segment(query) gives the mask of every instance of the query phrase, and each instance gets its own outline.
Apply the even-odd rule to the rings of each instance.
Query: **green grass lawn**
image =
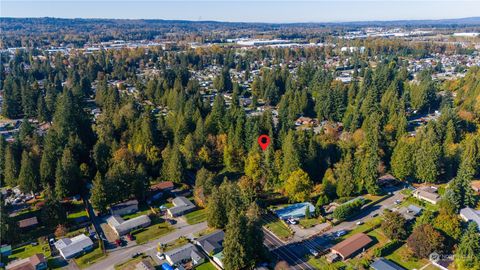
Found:
[[[420,269],[420,268],[428,263],[428,259],[417,259],[408,255],[408,248],[405,244],[399,248],[389,255],[384,258],[386,258],[407,269]]]
[[[365,232],[369,230],[378,224],[379,224],[382,222],[382,218],[380,216],[370,219],[370,220],[363,224],[358,226],[352,230],[347,233],[347,234],[336,239],[337,243],[338,242],[342,241],[353,235],[361,232]]]
[[[325,258],[326,257],[315,258],[312,256],[310,256],[307,262],[316,269],[328,270],[332,270],[343,269],[347,267],[347,265],[342,261],[340,261],[332,263],[328,263]]]
[[[205,263],[204,263],[196,267],[195,268],[195,269],[200,270],[214,270],[218,269],[210,262],[207,262]]]
[[[196,233],[192,235],[196,238],[202,237],[202,236],[210,234],[218,230],[215,228],[207,228],[203,230],[197,233]]]
[[[180,247],[189,243],[188,239],[184,237],[181,237],[176,240],[172,242],[167,243],[164,247],[163,246],[162,252],[166,252],[170,250],[172,250],[176,248]]]
[[[206,209],[201,209],[189,213],[185,215],[185,216],[187,223],[191,225],[203,222],[204,221],[207,219],[207,215]]]
[[[104,255],[100,247],[98,247],[92,251],[81,256],[75,259],[75,261],[79,267],[83,269],[105,257],[106,257],[105,253]]]
[[[266,228],[278,237],[283,240],[286,240],[290,238],[293,234],[290,228],[278,218],[272,215],[266,215],[262,217],[262,222],[264,227]]]
[[[84,210],[81,211],[70,213],[69,214],[67,217],[69,219],[73,219],[85,216],[87,216],[87,212]]]
[[[324,222],[324,219],[320,218],[312,218],[308,219],[304,218],[305,219],[300,219],[299,223],[302,227],[307,229],[315,226]]]
[[[169,233],[173,231],[174,229],[171,225],[165,222],[160,223],[156,222],[151,222],[155,224],[145,228],[133,233],[135,237],[138,244],[142,244],[154,239],[158,238]]]
[[[39,253],[43,253],[46,257],[50,256],[50,250],[48,246],[48,243],[44,242],[46,243],[40,243],[36,246],[32,246],[31,244],[16,248],[16,249],[12,250],[12,255],[9,256],[9,260],[22,259],[27,258],[35,254]]]

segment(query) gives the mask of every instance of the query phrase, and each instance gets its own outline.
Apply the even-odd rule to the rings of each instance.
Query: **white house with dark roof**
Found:
[[[172,200],[172,202],[174,206],[168,209],[167,212],[168,216],[172,217],[176,217],[181,216],[190,212],[197,208],[196,207],[190,200],[189,201],[186,197],[180,196],[178,196]]]
[[[204,255],[197,248],[197,247],[190,243],[176,249],[165,252],[165,256],[166,260],[172,265],[175,265],[180,264],[191,261],[193,265],[197,265],[202,263],[206,260],[205,259]]]
[[[114,231],[118,236],[121,236],[126,234],[136,229],[143,228],[148,226],[152,223],[151,222],[150,218],[146,215],[142,215],[137,217],[126,220],[117,215],[113,215],[107,219],[107,223]]]
[[[478,226],[479,232],[480,230],[480,210],[476,210],[469,207],[467,207],[460,210],[460,216],[464,221],[469,222],[475,222]]]
[[[432,187],[422,187],[417,189],[412,192],[413,197],[417,198],[421,200],[426,201],[432,204],[437,204],[440,200],[440,196],[437,192],[437,189]]]
[[[72,238],[63,238],[54,243],[55,246],[59,252],[62,257],[66,260],[70,259],[90,251],[93,249],[93,242],[90,238],[83,234],[78,235]]]

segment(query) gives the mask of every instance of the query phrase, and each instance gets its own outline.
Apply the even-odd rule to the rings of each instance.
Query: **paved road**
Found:
[[[270,251],[279,260],[285,260],[289,264],[291,269],[305,270],[309,269],[316,269],[309,265],[304,259],[309,251],[302,244],[298,243],[285,243],[280,240],[274,235],[268,231],[264,229],[265,238],[264,239],[264,244]]]
[[[158,243],[167,243],[175,240],[182,236],[186,236],[205,230],[207,227],[206,221],[198,224],[185,226],[179,226],[178,229],[169,234],[152,241],[145,244],[129,247],[123,249],[119,249],[108,253],[108,256],[104,259],[86,268],[88,270],[109,270],[114,269],[114,265],[124,262],[130,259],[134,254],[139,253],[151,252],[157,248]]]

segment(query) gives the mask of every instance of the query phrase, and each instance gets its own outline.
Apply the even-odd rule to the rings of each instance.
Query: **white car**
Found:
[[[158,251],[156,255],[159,260],[164,260],[165,258],[164,254],[159,252]]]
[[[338,231],[335,233],[336,237],[340,237],[346,234],[346,231],[344,230],[340,230],[342,231]]]
[[[362,225],[363,223],[363,221],[360,221],[356,222],[356,225]]]

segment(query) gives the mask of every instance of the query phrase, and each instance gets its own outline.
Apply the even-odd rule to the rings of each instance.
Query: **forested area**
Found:
[[[400,48],[387,43],[367,46],[367,55],[354,55],[350,61],[355,68],[354,79],[347,85],[335,79],[336,70],[320,65],[321,60],[335,53],[329,48],[305,49],[255,49],[240,54],[229,48],[216,47],[178,52],[164,51],[160,49],[127,49],[86,54],[79,51],[69,55],[45,54],[35,50],[18,51],[2,70],[3,118],[24,119],[13,142],[0,141],[0,174],[2,186],[19,186],[23,192],[42,192],[48,206],[43,214],[55,225],[65,223],[65,213],[60,202],[66,197],[91,193],[91,201],[96,210],[103,212],[112,204],[133,198],[144,201],[150,184],[159,181],[171,181],[193,187],[196,204],[208,208],[210,227],[226,228],[225,257],[240,257],[226,261],[230,270],[254,265],[263,254],[261,230],[258,220],[262,208],[271,194],[279,194],[291,202],[311,201],[321,206],[340,198],[348,198],[365,194],[383,194],[377,182],[379,176],[389,172],[399,179],[413,183],[450,183],[443,200],[446,217],[454,216],[465,206],[476,206],[478,202],[470,186],[471,181],[480,174],[480,135],[478,128],[480,117],[480,69],[472,66],[464,78],[444,83],[432,80],[432,70],[425,70],[413,77],[401,55],[422,54],[420,48]],[[191,71],[203,70],[210,65],[219,65],[222,70],[214,80],[215,95],[211,105]],[[327,127],[321,133],[295,129],[295,121],[300,115],[343,124],[343,132]],[[231,77],[230,70],[243,71],[248,77],[253,63],[273,58],[254,78],[249,90]],[[441,113],[439,118],[418,128],[413,137],[409,127],[409,118],[413,113],[432,112],[437,110]],[[265,104],[267,109],[260,115],[249,115],[240,102],[241,97],[252,97],[251,109]],[[13,239],[14,224],[8,224],[8,217],[2,217],[2,239]],[[259,134],[268,134],[273,141],[264,152],[257,144]],[[300,58],[304,60],[295,72],[277,64]],[[45,135],[40,135],[29,120],[52,124]],[[123,84],[111,84],[111,80],[119,80],[134,86],[137,91],[128,95]],[[148,67],[158,69],[158,76],[139,76],[140,71]],[[367,58],[369,54],[378,56],[379,61],[373,67]],[[100,109],[101,113],[95,120],[89,112],[94,108]],[[231,101],[226,102],[224,93],[231,93]]]

